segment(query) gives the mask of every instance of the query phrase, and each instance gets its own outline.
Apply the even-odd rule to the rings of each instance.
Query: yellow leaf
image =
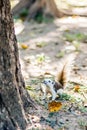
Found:
[[[56,112],[60,110],[62,106],[62,103],[60,102],[53,101],[48,104],[48,108],[50,112]]]
[[[75,92],[79,92],[80,88],[79,84],[78,86],[77,84],[75,87],[74,85],[74,90]]]
[[[21,44],[21,48],[23,49],[27,49],[28,47],[29,46],[25,44]]]
[[[72,15],[72,18],[78,18],[78,15]]]

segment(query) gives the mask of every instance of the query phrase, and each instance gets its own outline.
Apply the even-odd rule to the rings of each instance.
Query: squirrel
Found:
[[[59,70],[56,77],[54,81],[50,79],[47,78],[46,80],[45,78],[43,82],[44,86],[42,86],[42,90],[44,94],[43,97],[43,99],[45,99],[48,91],[49,92],[52,94],[52,100],[55,100],[58,93],[59,94],[61,95],[63,92],[69,80],[71,70],[72,70],[73,63],[75,58],[75,55],[72,54],[70,55],[66,58],[63,58],[65,59],[61,61],[59,65]]]

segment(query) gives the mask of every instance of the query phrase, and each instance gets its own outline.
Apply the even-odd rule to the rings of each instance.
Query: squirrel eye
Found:
[[[50,83],[52,81],[49,80],[48,82]]]
[[[54,82],[51,83],[54,84]]]

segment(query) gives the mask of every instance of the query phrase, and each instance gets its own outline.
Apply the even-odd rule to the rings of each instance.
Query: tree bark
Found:
[[[63,15],[63,14],[58,8],[55,0],[45,0],[46,4],[46,8],[48,13],[50,13],[55,17],[62,17]]]
[[[54,17],[61,17],[63,14],[58,8],[56,4],[55,0],[27,0],[23,1],[25,0],[20,0],[20,1],[12,10],[13,15],[19,15],[21,11],[23,8],[27,8],[29,10],[29,14],[27,19],[30,19],[35,18],[35,17],[38,13],[39,11],[43,11],[43,14],[47,14],[48,16],[48,14],[53,16]]]
[[[31,6],[29,9],[29,14],[28,18],[31,19],[29,18],[34,18],[38,12],[39,10],[43,10],[43,14],[47,15],[45,14],[49,15],[52,15],[54,17],[62,17],[63,15],[63,14],[57,7],[55,0],[36,0]]]
[[[13,15],[16,15],[20,14],[21,10],[24,8],[29,8],[32,4],[34,0],[20,0],[20,1],[12,10]]]
[[[19,61],[19,57],[18,50],[17,42],[14,30],[14,26],[11,13],[10,12],[10,4],[9,0],[0,0],[0,130],[26,130],[27,120],[25,115],[25,111],[24,107],[29,106],[32,101],[30,98],[30,97],[25,89],[25,86],[23,78],[21,73],[21,69]]]

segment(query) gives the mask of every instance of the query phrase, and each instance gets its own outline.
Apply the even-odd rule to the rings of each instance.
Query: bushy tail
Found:
[[[56,81],[61,83],[61,84],[64,88],[69,80],[70,74],[70,73],[72,69],[75,57],[75,55],[73,54],[72,54],[67,57],[63,59],[65,60],[63,60],[59,63],[59,67],[57,76],[56,77]]]

